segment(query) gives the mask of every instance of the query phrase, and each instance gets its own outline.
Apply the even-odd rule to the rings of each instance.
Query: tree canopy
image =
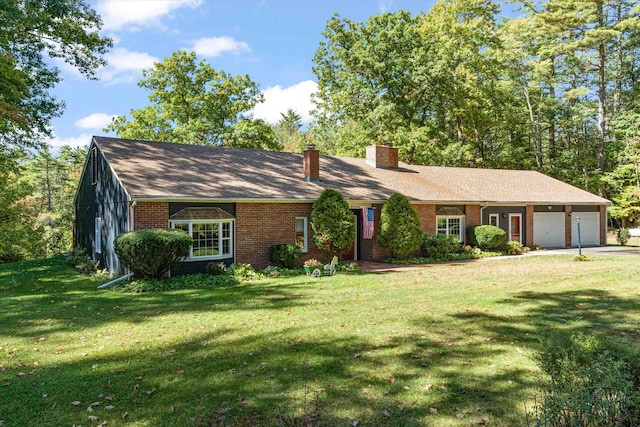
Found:
[[[640,129],[640,7],[632,0],[547,0],[516,3],[520,16],[503,18],[498,2],[490,0],[440,0],[426,13],[413,16],[404,11],[382,13],[360,22],[334,15],[327,23],[313,60],[318,83],[312,128],[318,147],[327,154],[363,157],[365,147],[373,143],[389,142],[400,148],[400,158],[408,163],[449,166],[535,169],[602,196],[631,203],[629,209],[611,211],[618,217],[636,218],[637,196],[636,148]]]
[[[150,69],[143,71],[143,77],[137,85],[149,91],[150,105],[138,110],[131,110],[131,120],[122,115],[114,118],[106,130],[114,132],[124,138],[166,141],[191,144],[215,144],[266,149],[274,149],[279,148],[272,127],[260,120],[253,120],[249,113],[255,105],[263,101],[263,96],[258,87],[247,75],[236,76],[214,69],[203,60],[198,61],[195,52],[176,51],[172,55],[157,63]]]
[[[112,45],[111,39],[98,35],[102,24],[100,17],[82,0],[3,0],[0,4],[0,74],[0,146],[5,150],[13,147],[38,146],[42,136],[50,134],[50,120],[61,114],[65,102],[51,96],[49,92],[61,79],[58,69],[50,64],[47,58],[64,61],[89,78],[96,78],[96,70],[106,63],[102,56]]]

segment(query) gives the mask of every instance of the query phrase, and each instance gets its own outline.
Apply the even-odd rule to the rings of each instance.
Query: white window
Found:
[[[194,220],[192,221],[171,221],[171,228],[183,230],[189,234],[193,239],[194,243],[190,250],[189,260],[208,260],[228,258],[233,254],[233,232],[234,220]]]
[[[495,226],[499,226],[499,214],[490,214],[489,217],[489,225]]]
[[[308,248],[307,217],[295,217],[295,243],[300,247],[302,252],[304,253],[308,252]]]
[[[448,236],[452,235],[457,236],[459,242],[463,242],[464,216],[436,216],[437,226],[437,234],[443,234]]]

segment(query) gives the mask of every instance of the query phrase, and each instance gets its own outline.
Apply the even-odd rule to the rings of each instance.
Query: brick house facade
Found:
[[[423,232],[454,234],[464,241],[466,226],[494,223],[523,244],[551,247],[576,245],[576,221],[581,218],[581,243],[591,245],[606,244],[606,211],[609,201],[534,171],[431,167],[400,163],[399,149],[384,145],[367,147],[365,159],[322,156],[313,147],[300,154],[233,148],[93,137],[75,198],[75,243],[84,248],[109,271],[115,273],[123,270],[113,249],[114,238],[126,231],[172,227],[182,229],[194,236],[194,246],[182,272],[202,271],[208,262],[248,263],[259,269],[268,266],[268,248],[274,244],[299,242],[305,235],[307,249],[302,259],[314,258],[324,261],[324,255],[312,242],[310,217],[313,204],[326,188],[340,192],[352,209],[356,219],[357,237],[353,250],[343,252],[345,259],[380,261],[390,253],[375,242],[383,204],[395,193],[401,193],[409,199],[417,213]],[[371,208],[373,212],[373,237],[362,231]]]

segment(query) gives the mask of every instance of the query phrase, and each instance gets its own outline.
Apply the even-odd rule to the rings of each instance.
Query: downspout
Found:
[[[485,203],[484,206],[481,207],[480,211],[480,215],[481,225],[485,225],[483,223],[483,211],[488,207],[488,203]]]
[[[133,273],[129,273],[125,275],[117,278],[113,280],[98,286],[97,288],[100,289],[107,287],[111,285],[128,279],[132,277],[133,277],[134,274]]]

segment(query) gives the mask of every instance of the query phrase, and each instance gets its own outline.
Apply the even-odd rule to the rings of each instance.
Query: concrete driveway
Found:
[[[609,255],[632,256],[640,256],[640,248],[629,246],[604,246],[600,247],[582,247],[582,254],[591,255]],[[577,247],[573,248],[551,249],[540,249],[542,250],[527,252],[527,256],[539,255],[570,254],[576,255],[580,252]]]

